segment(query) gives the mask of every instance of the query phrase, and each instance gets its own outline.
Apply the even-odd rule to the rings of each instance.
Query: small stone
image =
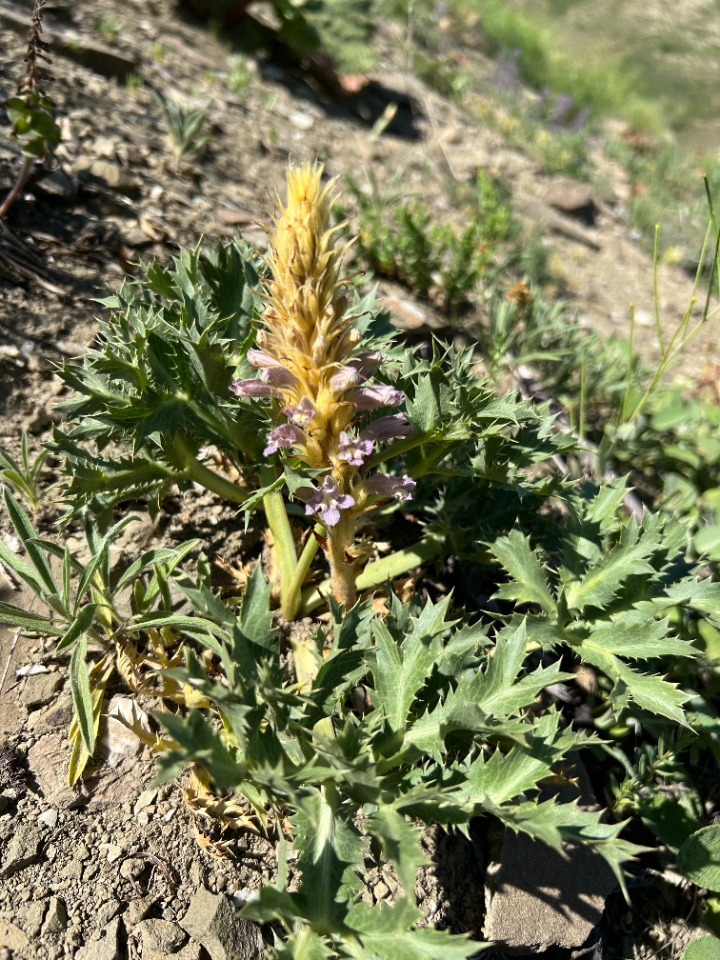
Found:
[[[133,927],[146,918],[148,914],[156,902],[156,898],[152,896],[147,896],[136,900],[132,900],[128,908],[126,916],[129,924]]]
[[[52,936],[60,933],[66,928],[68,920],[66,905],[63,899],[54,895],[49,901],[46,916],[42,928],[43,936]]]
[[[29,904],[24,913],[21,919],[22,927],[25,934],[32,940],[36,938],[40,932],[42,927],[45,912],[48,902],[40,900]]]
[[[73,860],[65,866],[61,875],[69,880],[80,880],[83,875],[83,870],[82,865],[78,860]]]
[[[9,922],[4,921],[0,921],[0,948],[4,948],[12,952],[21,950],[28,944],[28,937],[20,928]]]
[[[99,159],[94,161],[90,166],[89,171],[92,176],[105,181],[108,187],[115,190],[127,190],[132,189],[135,185],[133,180],[128,174],[119,164],[106,160]]]
[[[27,677],[20,695],[20,700],[26,708],[30,709],[48,704],[53,700],[56,693],[62,685],[63,679],[59,672],[32,675]]]
[[[190,907],[181,923],[184,930],[206,949],[212,960],[259,960],[264,954],[264,943],[258,926],[252,922],[237,917],[235,908],[230,898],[223,894],[215,895],[202,888],[192,896]]]
[[[76,179],[69,176],[61,170],[56,170],[45,176],[42,180],[35,184],[34,188],[47,195],[55,197],[62,200],[69,200],[75,197],[78,192],[78,183]]]
[[[52,808],[47,809],[36,818],[36,822],[52,830],[56,827],[58,820],[58,811]]]
[[[158,789],[147,789],[142,792],[136,801],[133,810],[136,816],[144,809],[154,803],[157,798]]]
[[[150,919],[139,922],[134,929],[141,935],[143,948],[143,956],[150,953],[161,954],[174,954],[187,942],[187,934],[175,923],[162,919]]]
[[[302,111],[294,111],[289,114],[288,120],[298,129],[303,130],[309,130],[315,125],[315,119],[309,113]]]
[[[101,904],[94,914],[94,918],[97,928],[104,929],[116,915],[120,905],[115,901],[109,901]]]
[[[133,857],[127,858],[129,859],[124,860],[120,867],[120,875],[125,879],[130,880],[137,879],[143,872],[146,865],[144,859]]]
[[[118,933],[120,921],[118,917],[107,927],[104,938],[92,942],[79,949],[75,955],[75,960],[119,960],[118,943]]]
[[[37,862],[40,857],[42,838],[41,831],[35,824],[27,823],[21,823],[13,835],[8,845],[7,851],[2,863],[2,868],[0,872],[0,876],[8,877]]]
[[[567,214],[579,217],[591,224],[595,220],[596,206],[592,189],[589,185],[565,176],[558,176],[551,179],[548,186],[545,199],[549,205]]]
[[[387,885],[382,881],[380,881],[374,885],[373,890],[373,894],[376,900],[379,901],[385,899],[388,895],[390,891]]]
[[[201,954],[201,946],[193,942],[189,942],[181,951],[174,955],[175,960],[200,960]]]
[[[107,843],[101,845],[101,849],[104,852],[107,862],[111,864],[119,859],[122,855],[122,848],[115,844]]]

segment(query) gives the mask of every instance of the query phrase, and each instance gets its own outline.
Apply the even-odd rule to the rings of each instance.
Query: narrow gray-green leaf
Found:
[[[79,727],[84,744],[90,755],[94,753],[95,739],[93,716],[93,706],[87,664],[87,642],[86,637],[82,635],[74,648],[70,663],[70,682],[72,698]]]

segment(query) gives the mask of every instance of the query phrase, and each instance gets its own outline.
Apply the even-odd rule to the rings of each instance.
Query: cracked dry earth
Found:
[[[98,296],[121,283],[140,258],[167,261],[181,247],[230,238],[240,229],[249,241],[262,243],[259,225],[282,183],[288,159],[321,158],[332,177],[372,169],[380,183],[401,172],[408,193],[421,193],[432,210],[447,211],[447,183],[471,181],[480,167],[502,175],[512,192],[515,212],[528,227],[543,222],[567,296],[586,324],[607,333],[626,332],[631,300],[638,309],[639,347],[652,356],[652,271],[649,259],[628,234],[621,217],[628,187],[620,170],[603,168],[606,189],[593,228],[577,223],[568,198],[578,185],[545,176],[536,163],[484,126],[470,100],[465,111],[422,84],[406,68],[402,28],[386,23],[378,36],[379,64],[363,91],[340,102],[296,76],[279,58],[250,57],[246,89],[234,94],[226,83],[228,46],[183,16],[169,0],[98,0],[90,6],[59,1],[46,6],[46,37],[54,42],[51,91],[64,135],[53,167],[34,177],[12,212],[0,252],[0,444],[16,457],[21,430],[28,429],[36,452],[57,417],[53,406],[63,387],[53,371],[63,359],[81,354],[95,335]],[[220,847],[211,825],[188,810],[178,784],[152,788],[153,760],[115,717],[128,705],[122,690],[115,690],[101,735],[102,755],[79,791],[66,787],[70,706],[66,659],[55,656],[51,645],[0,628],[0,960],[191,960],[261,957],[273,933],[237,919],[236,910],[273,870],[274,842],[253,836]],[[681,891],[639,887],[645,910],[641,918],[614,896],[604,884],[575,908],[556,905],[597,866],[581,864],[552,895],[516,901],[524,923],[514,950],[564,959],[593,941],[583,956],[648,960],[659,946],[693,936],[688,925],[664,929],[657,916],[686,910]],[[419,877],[417,895],[429,922],[481,937],[486,908],[486,866],[496,858],[487,891],[523,887],[501,855],[502,841],[481,823],[472,843],[430,830],[425,842],[432,865]],[[249,545],[235,518],[211,500],[190,493],[163,525],[131,534],[145,543],[178,542],[189,516],[226,557]],[[192,103],[208,101],[209,143],[200,155],[177,165],[170,157],[153,91],[181,94]],[[0,0],[0,99],[10,95],[21,74],[24,32],[14,25],[27,18],[31,4]],[[383,281],[378,290],[393,311],[398,328],[421,338],[445,325],[430,305]],[[659,280],[661,308],[669,322],[683,314],[691,295],[691,283],[682,271],[663,266]],[[690,376],[717,357],[715,331],[707,328],[683,371]],[[392,896],[396,885],[391,875],[376,871],[369,876],[368,896],[377,902]],[[16,162],[11,146],[0,140],[0,189],[9,188]],[[110,49],[96,34],[98,17],[121,23]],[[0,598],[30,608],[33,600],[0,578]],[[398,112],[380,137],[371,129],[391,103]],[[465,320],[469,331],[483,320],[484,304],[478,301]],[[39,520],[42,531],[51,531],[54,514],[49,505]],[[47,460],[43,479],[51,482],[58,463]],[[1,533],[12,546],[11,530],[0,516]],[[129,74],[143,80],[139,87],[121,82]],[[514,853],[525,868],[529,851]]]

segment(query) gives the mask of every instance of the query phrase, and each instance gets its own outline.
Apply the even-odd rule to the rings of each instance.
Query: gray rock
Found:
[[[212,960],[261,960],[264,953],[264,945],[259,928],[254,922],[237,918],[235,908],[230,898],[225,895],[215,895],[204,889],[200,889],[192,897],[190,907],[180,924],[191,937],[205,948]]]
[[[47,906],[47,901],[36,901],[28,904],[22,911],[22,916],[18,918],[22,924],[22,928],[25,933],[31,940],[36,938],[40,932],[42,927],[44,914]]]
[[[118,164],[107,160],[100,159],[93,161],[88,170],[92,176],[102,180],[112,189],[117,190],[125,190],[132,189],[135,185],[132,177]]]
[[[75,960],[119,960],[120,955],[118,948],[118,933],[120,921],[117,917],[108,927],[103,938],[99,940],[93,941],[78,950],[75,956]]]
[[[4,920],[0,920],[0,949],[6,949],[12,952],[21,950],[28,944],[28,938],[24,931],[14,924]]]
[[[35,185],[35,189],[47,195],[56,197],[60,199],[68,200],[74,198],[78,192],[78,184],[76,179],[72,178],[59,169],[50,173]]]
[[[569,215],[592,219],[596,210],[596,206],[593,191],[589,185],[565,176],[556,176],[551,179],[548,186],[545,199],[549,205]]]
[[[42,840],[42,834],[40,828],[34,823],[20,823],[13,835],[8,845],[7,851],[3,859],[0,876],[8,877],[37,862],[40,857]]]
[[[616,885],[614,874],[599,852],[587,846],[566,847],[567,860],[541,842],[505,829],[500,851],[495,851],[487,872],[487,893],[490,898],[483,932],[488,940],[500,940],[510,950],[530,949],[540,951],[553,947],[569,949],[582,946],[602,916],[606,899]],[[567,783],[553,791],[560,802],[579,800],[581,807],[597,809],[589,780],[583,766],[576,761],[575,770],[577,786]],[[553,795],[548,791],[544,798]]]
[[[134,930],[141,935],[143,948],[143,957],[153,954],[166,955],[176,953],[184,944],[187,939],[186,933],[176,924],[170,921],[161,919],[144,920],[137,924]]]
[[[201,954],[201,949],[200,945],[192,942],[190,942],[178,953],[174,955],[174,960],[200,960]]]
[[[42,928],[42,932],[45,937],[59,934],[66,928],[68,920],[66,905],[63,899],[56,896],[52,896],[49,901],[46,916]]]
[[[24,686],[19,698],[26,708],[30,709],[48,704],[54,699],[56,693],[62,685],[63,679],[62,674],[58,672],[31,675],[26,678]]]

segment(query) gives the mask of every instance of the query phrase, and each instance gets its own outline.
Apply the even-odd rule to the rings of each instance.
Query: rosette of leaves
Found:
[[[329,627],[318,627],[312,645],[317,668],[311,683],[300,690],[288,666],[282,638],[273,625],[269,589],[256,569],[238,614],[225,607],[202,580],[182,580],[179,585],[199,615],[218,624],[212,647],[222,661],[228,682],[214,683],[196,658],[189,656],[186,668],[170,674],[212,702],[212,712],[159,717],[176,746],[161,756],[161,780],[170,779],[189,761],[203,769],[228,802],[286,823],[278,837],[290,830],[298,857],[294,887],[289,889],[284,841],[280,841],[279,877],[243,913],[260,921],[279,921],[288,939],[277,947],[277,956],[388,957],[398,951],[417,957],[465,957],[478,948],[462,938],[412,926],[419,915],[414,899],[415,871],[425,861],[420,845],[422,823],[437,823],[467,831],[470,819],[485,813],[560,850],[566,841],[597,846],[622,881],[619,864],[637,849],[619,837],[623,825],[604,823],[601,814],[538,796],[540,785],[589,740],[564,728],[556,708],[539,711],[536,699],[542,689],[568,678],[558,661],[533,668],[525,665],[531,642],[524,625],[498,629],[452,617],[449,601],[404,604],[391,595],[388,616],[378,616],[366,602],[345,614],[334,604]],[[402,888],[394,906],[372,908],[360,899],[366,857],[390,862]]]

